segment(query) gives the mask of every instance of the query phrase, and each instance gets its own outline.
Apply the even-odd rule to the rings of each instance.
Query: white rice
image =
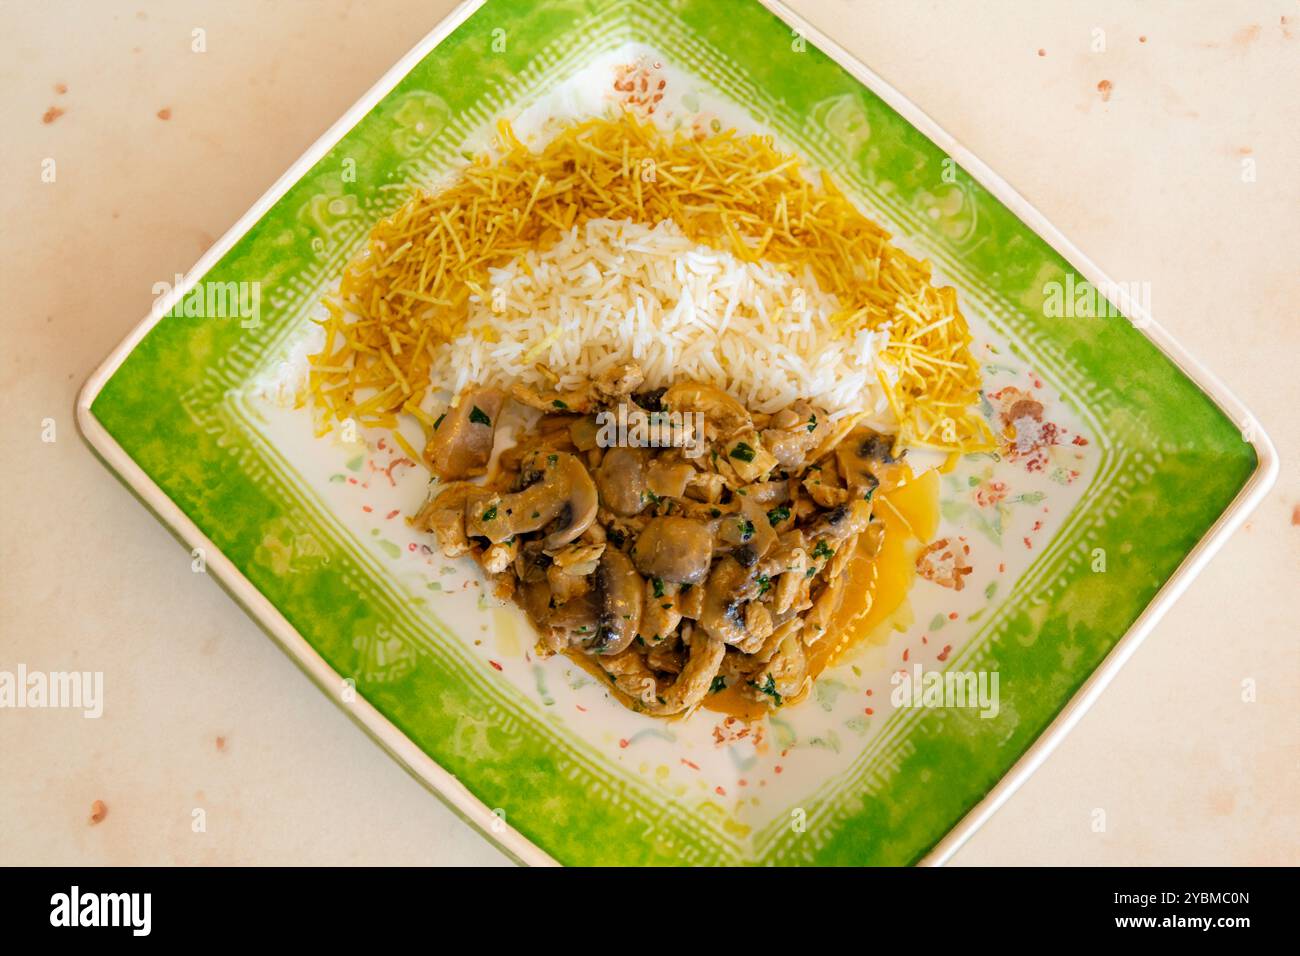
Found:
[[[551,385],[536,367],[539,363],[559,377],[559,389],[575,388],[611,365],[635,359],[645,371],[648,388],[664,387],[684,378],[707,382],[725,389],[755,410],[772,413],[802,397],[827,410],[834,419],[851,412],[866,411],[875,427],[888,428],[893,422],[876,375],[878,357],[888,333],[859,332],[852,339],[835,335],[829,318],[839,309],[835,297],[822,291],[811,274],[795,277],[766,262],[751,263],[689,240],[671,220],[651,227],[629,221],[592,220],[569,231],[545,252],[533,251],[491,272],[487,298],[472,297],[468,325],[458,338],[438,348],[431,378],[455,394],[470,383],[508,385],[517,380],[545,390]]]

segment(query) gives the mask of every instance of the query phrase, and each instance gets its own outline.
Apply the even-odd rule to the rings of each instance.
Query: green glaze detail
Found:
[[[731,862],[905,864],[919,860],[1009,770],[1113,647],[1257,467],[1253,449],[1209,399],[1124,319],[1047,319],[1042,312],[1043,286],[1071,268],[1009,210],[961,172],[952,184],[940,178],[945,155],[904,119],[760,5],[749,0],[639,3],[489,1],[421,62],[272,207],[203,279],[262,283],[261,324],[245,329],[238,319],[166,317],[141,341],[96,398],[91,411],[120,445],[343,677],[352,677],[365,698],[489,807],[509,807],[509,823],[562,863],[654,864]],[[751,851],[715,828],[693,806],[675,805],[522,706],[446,633],[424,634],[388,590],[376,565],[317,513],[315,494],[294,484],[294,472],[255,438],[230,397],[293,330],[375,221],[401,203],[403,187],[454,161],[466,132],[501,106],[503,89],[539,89],[594,54],[629,39],[645,42],[730,95],[807,156],[832,168],[853,195],[899,227],[902,242],[926,251],[1007,342],[1050,378],[1091,425],[1111,467],[1078,507],[1087,509],[984,618],[982,631],[954,666],[999,669],[1003,712],[991,721],[932,711],[906,715],[840,778],[823,782],[802,804],[810,822],[804,834],[777,823],[755,835]],[[1094,574],[1087,559],[1099,547],[1107,554],[1107,572]],[[826,747],[854,747],[851,733],[823,740]]]

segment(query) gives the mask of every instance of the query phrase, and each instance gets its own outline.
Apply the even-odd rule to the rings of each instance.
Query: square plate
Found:
[[[681,0],[668,3],[487,1],[465,4],[411,52],[301,158],[165,298],[87,382],[77,404],[82,433],[107,464],[181,538],[299,665],[409,770],[519,861],[582,864],[901,864],[942,861],[1009,795],[1074,723],[1191,577],[1268,489],[1278,468],[1272,447],[1246,411],[1149,320],[1137,295],[1125,318],[1087,290],[1115,288],[1027,203],[898,93],[778,4]],[[421,503],[426,478],[379,436],[315,439],[308,414],[287,402],[285,386],[312,338],[311,316],[375,221],[397,207],[404,185],[437,183],[486,142],[499,115],[537,139],[548,116],[583,116],[618,102],[612,78],[623,65],[665,81],[659,123],[709,123],[765,133],[833,175],[849,197],[958,290],[985,370],[985,413],[997,427],[1030,406],[1042,425],[994,454],[970,455],[940,478],[942,514],[934,549],[968,555],[964,585],[924,572],[890,635],[823,676],[810,700],[750,729],[703,712],[678,723],[655,722],[611,702],[601,685],[566,660],[532,661],[526,621],[482,594],[474,567],[441,559],[399,519]],[[998,677],[997,712],[904,707],[893,676],[917,665]]]

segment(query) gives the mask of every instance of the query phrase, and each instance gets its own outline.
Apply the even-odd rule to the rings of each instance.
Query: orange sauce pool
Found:
[[[864,553],[861,546],[845,570],[844,598],[824,636],[809,652],[809,674],[814,680],[822,671],[836,663],[848,650],[873,637],[899,610],[908,595],[915,572],[915,558],[920,546],[933,538],[938,528],[939,472],[932,470],[915,479],[904,467],[889,491],[876,493],[874,512],[885,525],[882,549],[874,558]],[[770,712],[766,705],[743,697],[736,686],[706,696],[701,708],[746,720],[758,719]]]

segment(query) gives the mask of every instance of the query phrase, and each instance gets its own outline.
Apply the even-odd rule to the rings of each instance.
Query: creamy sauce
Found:
[[[865,554],[863,535],[857,552],[845,570],[844,596],[823,638],[809,651],[809,675],[814,681],[821,672],[838,662],[846,652],[863,642],[883,642],[888,633],[884,627],[903,606],[915,574],[915,558],[920,545],[932,539],[937,531],[939,475],[934,469],[915,479],[903,465],[891,481],[887,480],[876,495],[874,512],[884,524],[883,544],[875,557]],[[746,720],[758,719],[770,712],[766,704],[748,699],[734,685],[704,698],[701,708]],[[786,702],[791,705],[806,696],[806,692]]]
[[[784,702],[788,705],[801,701],[822,671],[838,662],[845,653],[864,642],[884,642],[888,635],[885,625],[894,618],[906,600],[915,574],[915,558],[920,545],[934,538],[938,523],[939,472],[932,469],[916,479],[905,465],[900,465],[882,484],[874,499],[874,511],[885,527],[880,550],[874,557],[866,552],[865,535],[860,537],[859,547],[844,572],[843,600],[831,619],[826,635],[809,651],[809,677],[803,693]],[[700,708],[747,721],[760,719],[771,712],[766,703],[744,697],[739,686],[730,686],[719,692],[707,694]],[[615,688],[609,677],[594,659],[575,648],[565,654],[629,707],[632,699]]]

